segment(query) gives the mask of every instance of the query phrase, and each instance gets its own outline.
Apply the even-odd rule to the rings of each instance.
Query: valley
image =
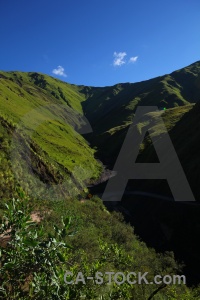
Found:
[[[134,244],[139,257],[145,252],[145,265],[152,270],[152,261],[156,257],[159,266],[166,263],[164,258],[158,259],[159,253],[174,252],[176,261],[185,263],[183,271],[187,276],[189,286],[198,285],[200,281],[198,269],[200,265],[199,253],[200,215],[200,190],[199,186],[200,176],[200,61],[166,75],[136,83],[120,83],[113,86],[97,87],[69,84],[37,72],[0,72],[0,216],[4,213],[4,204],[14,198],[27,199],[36,210],[53,212],[44,219],[44,229],[52,233],[52,222],[61,224],[60,219],[65,211],[74,217],[73,226],[79,229],[78,237],[72,238],[72,243],[78,254],[80,249],[89,254],[93,263],[92,248],[97,255],[102,255],[103,246],[109,255],[119,253],[109,243],[123,248],[125,257],[134,256],[134,248],[129,245]],[[153,179],[129,180],[121,202],[110,201],[101,203],[102,196],[108,181],[119,175],[114,167],[138,106],[155,106],[159,109],[146,115],[156,118],[160,114],[195,198],[196,202],[174,201],[169,185],[165,179]],[[150,135],[146,134],[140,148],[136,163],[159,163],[159,158],[156,153]],[[155,141],[161,141],[165,133],[156,121],[150,129]],[[142,121],[135,124],[135,130],[140,133],[148,124]],[[133,141],[132,148],[127,151],[126,156],[131,162],[132,150],[136,146]],[[174,157],[166,156],[166,164],[173,164]],[[145,295],[153,293],[153,288],[147,288]],[[76,259],[70,254],[71,263],[76,265]],[[123,217],[116,213],[121,213],[130,226],[122,222]],[[102,244],[98,246],[97,236],[102,238]],[[143,299],[142,292],[138,291],[138,299]],[[174,260],[170,258],[170,264],[174,266]],[[163,268],[164,272],[168,269],[165,264]],[[181,288],[178,292],[182,300]],[[90,231],[87,235],[87,225]]]

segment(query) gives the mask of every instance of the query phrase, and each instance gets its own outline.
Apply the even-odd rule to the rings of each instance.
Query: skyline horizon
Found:
[[[142,82],[157,78],[164,76],[169,75],[174,72],[188,67],[194,64],[199,63],[200,63],[200,59],[196,61],[180,68],[175,70],[172,70],[171,72],[160,75],[146,79],[138,81],[130,82],[131,81],[122,82],[118,82],[114,84],[108,85],[99,86],[91,85],[78,84],[71,82],[67,81],[67,78],[65,81],[63,78],[57,77],[52,74],[42,73],[44,72],[39,72],[35,70],[30,71],[14,70],[0,70],[0,72],[12,72],[33,73],[37,73],[51,77],[55,79],[71,85],[83,86],[94,87],[109,87],[114,86],[120,84],[124,84],[128,83],[133,84]]]
[[[70,1],[54,0],[50,2],[46,0],[41,1],[37,0],[29,3],[25,0],[18,2],[8,1],[1,4],[0,19],[1,54],[0,59],[0,69],[7,71],[20,70],[25,72],[34,71],[46,74],[63,80],[72,84],[91,86],[109,86],[125,82],[139,82],[167,74],[190,64],[200,59],[200,2],[196,0],[191,3],[185,0],[162,2],[156,0],[135,2],[125,0],[121,3],[115,0],[106,1],[90,0],[83,2],[79,0]]]

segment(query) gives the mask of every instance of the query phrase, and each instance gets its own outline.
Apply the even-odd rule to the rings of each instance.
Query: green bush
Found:
[[[86,280],[85,285],[82,280],[74,284],[66,284],[64,278],[66,270],[73,273],[67,279],[76,281],[77,272],[82,272],[85,278],[89,276],[94,276],[96,272],[123,272],[127,275],[129,271],[140,272],[149,272],[150,280],[156,275],[174,274],[178,267],[172,254],[158,255],[135,237],[130,226],[123,223],[120,214],[109,214],[97,198],[83,203],[75,200],[67,203],[43,203],[43,208],[57,207],[57,211],[51,215],[47,214],[53,223],[59,216],[59,221],[52,227],[43,220],[38,224],[32,221],[31,213],[35,204],[25,199],[8,201],[1,221],[0,232],[1,241],[0,246],[0,279],[1,283],[0,298],[9,300],[17,299],[22,300],[35,299],[64,299],[105,299],[128,299],[147,300],[154,299],[161,300],[182,299],[186,300],[199,299],[198,289],[191,290],[183,285],[166,286],[146,285],[131,285],[126,282],[119,286],[113,282],[108,286],[108,279],[104,274],[104,282],[100,285],[93,281]],[[64,218],[60,215],[66,207],[68,215]],[[2,240],[6,237],[8,238],[7,245],[2,246]],[[96,211],[99,218],[91,213]],[[103,227],[105,233],[101,232]]]

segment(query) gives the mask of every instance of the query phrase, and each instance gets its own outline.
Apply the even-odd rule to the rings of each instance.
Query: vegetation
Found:
[[[80,188],[84,189],[90,180],[96,178],[100,175],[102,168],[100,164],[94,159],[94,150],[90,148],[87,142],[78,132],[85,124],[80,101],[84,100],[84,96],[80,94],[78,87],[72,86],[38,73],[11,73],[0,75],[0,138],[1,142],[0,157],[2,160],[2,166],[6,169],[2,173],[0,188],[2,195],[6,196],[15,195],[14,188],[14,176],[20,187],[27,193],[35,197],[54,198],[65,195],[65,197],[77,194]],[[50,183],[53,188],[46,186]],[[5,190],[7,186],[7,191],[5,195]],[[49,190],[46,195],[47,188]]]
[[[0,72],[0,216],[1,220],[0,235],[0,299],[105,299],[169,300],[176,299],[199,299],[199,288],[188,288],[185,284],[178,285],[150,284],[132,285],[126,282],[120,285],[114,283],[107,285],[108,277],[101,286],[93,281],[81,282],[68,285],[64,280],[65,271],[73,272],[73,281],[80,270],[86,276],[91,276],[97,272],[148,272],[151,280],[158,274],[162,276],[182,273],[182,267],[175,260],[172,252],[160,254],[149,248],[135,235],[131,226],[125,223],[121,214],[108,211],[97,196],[89,195],[88,184],[95,182],[101,175],[103,167],[98,158],[104,163],[112,167],[116,159],[138,105],[154,105],[164,112],[162,116],[190,183],[198,200],[200,195],[198,186],[199,170],[199,151],[198,147],[199,133],[200,61],[183,69],[164,76],[133,84],[127,83],[102,88],[71,85],[40,73]],[[157,159],[150,139],[147,134],[143,142],[138,160],[150,162]],[[161,220],[163,226],[168,212],[170,216],[167,225],[174,226],[177,212],[170,207],[170,211],[164,211]],[[163,133],[158,124],[151,128],[155,138],[161,138]],[[195,211],[195,233],[199,234],[198,210]],[[189,233],[178,228],[178,235],[184,240],[184,233],[188,237]],[[163,189],[162,185],[156,185],[156,191]],[[38,218],[38,223],[33,220],[35,214]],[[152,118],[161,112],[153,112]],[[130,202],[126,209],[132,210]],[[145,124],[138,123],[138,128]]]
[[[66,284],[64,278],[66,271],[74,274],[66,277],[67,281],[76,280],[78,272],[82,272],[84,277],[93,276],[97,272],[125,272],[148,272],[148,280],[153,280],[154,276],[159,274],[162,276],[175,274],[179,267],[175,262],[171,252],[164,255],[156,254],[154,250],[147,248],[133,233],[132,227],[122,222],[122,217],[117,213],[108,213],[100,200],[95,198],[84,202],[74,201],[47,202],[44,209],[44,203],[41,208],[41,203],[33,203],[26,199],[14,200],[7,202],[0,229],[1,240],[0,263],[1,267],[0,276],[1,284],[0,299],[24,299],[124,299],[135,299],[139,300],[150,299],[199,299],[198,289],[189,289],[184,285],[162,285],[150,284],[132,285],[127,282],[119,285],[113,281],[109,286],[107,276],[101,285],[86,279],[86,284],[80,280],[73,284]],[[40,211],[40,216],[44,216],[40,223],[34,223],[31,218],[32,209],[37,207]],[[8,236],[6,244],[2,241]],[[65,211],[65,215],[59,215]],[[57,225],[53,226],[55,221]],[[56,207],[56,211],[52,210]]]
[[[32,192],[32,196],[55,198],[61,195],[70,196],[77,194],[80,188],[84,189],[88,183],[93,181],[99,177],[103,167],[97,161],[95,157],[99,158],[106,164],[113,166],[138,105],[155,105],[160,109],[166,108],[164,120],[169,131],[175,126],[200,98],[200,61],[185,68],[164,76],[133,84],[129,83],[119,84],[112,87],[105,87],[99,88],[70,85],[48,76],[34,72],[27,73],[19,72],[0,72],[0,140],[5,139],[3,152],[4,162],[11,157],[15,172],[15,176],[21,188],[28,193]],[[186,169],[191,169],[189,173],[197,175],[198,171],[195,162],[193,168],[186,166]],[[46,195],[45,191],[48,183],[54,184],[54,189],[51,188]],[[82,133],[93,131],[85,135],[91,146],[80,134],[82,128]],[[5,156],[5,142],[10,154]],[[93,128],[88,130],[87,122],[85,116]],[[155,128],[155,135],[160,135],[159,128]],[[1,186],[5,189],[5,184],[6,177]],[[9,175],[9,181],[11,181],[11,175]],[[27,161],[29,166],[27,169]]]

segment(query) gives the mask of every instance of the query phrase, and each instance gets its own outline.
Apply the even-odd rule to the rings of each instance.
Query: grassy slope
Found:
[[[135,112],[137,105],[155,105],[160,108],[167,107],[165,121],[169,130],[181,119],[184,113],[190,110],[191,104],[200,99],[200,61],[185,68],[164,76],[137,83],[118,84],[112,87],[88,87],[71,85],[48,76],[37,73],[7,72],[0,72],[0,113],[2,132],[0,137],[4,145],[0,152],[2,153],[17,146],[11,142],[17,138],[21,141],[17,144],[18,152],[11,152],[14,157],[13,165],[15,170],[19,170],[18,178],[23,177],[20,182],[24,181],[23,171],[27,164],[33,166],[33,171],[43,183],[63,184],[66,178],[70,178],[70,183],[64,189],[72,190],[74,182],[82,182],[87,179],[98,177],[100,170],[100,166],[94,158],[94,150],[91,149],[86,141],[74,128],[79,129],[84,123],[82,116],[86,116],[92,127],[93,133],[87,135],[88,140],[98,149],[97,154],[103,161],[112,165],[117,156]],[[1,155],[4,159],[9,159],[9,153]],[[5,174],[2,184],[9,178]],[[155,134],[159,134],[159,128],[155,128]],[[30,174],[29,185],[32,177]],[[6,140],[9,145],[5,146]],[[19,164],[21,160],[23,167]]]
[[[94,158],[94,151],[91,149],[86,141],[74,128],[79,129],[84,125],[81,103],[84,99],[84,95],[80,93],[81,87],[73,86],[44,75],[36,73],[30,73],[12,72],[6,73],[0,72],[0,108],[1,128],[1,136],[2,142],[7,139],[11,149],[16,142],[16,137],[20,138],[20,142],[17,143],[18,153],[14,153],[12,160],[16,161],[28,159],[30,164],[32,159],[35,163],[35,171],[39,177],[55,183],[62,183],[64,179],[69,177],[73,180],[81,182],[98,176],[101,168]],[[21,145],[23,144],[27,145],[28,151]],[[16,169],[21,167],[16,163]],[[26,163],[22,163],[24,168]],[[6,183],[3,180],[2,184]],[[30,159],[31,156],[35,157]]]

